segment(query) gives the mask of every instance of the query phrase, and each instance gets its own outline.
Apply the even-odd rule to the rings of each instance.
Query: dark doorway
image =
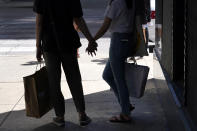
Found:
[[[173,5],[173,80],[175,84],[175,87],[178,88],[177,91],[179,97],[182,102],[184,102],[184,82],[184,16],[185,12],[184,5],[184,0],[174,0]]]

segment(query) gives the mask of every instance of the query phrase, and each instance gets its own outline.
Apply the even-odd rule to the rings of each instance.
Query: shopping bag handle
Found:
[[[45,66],[45,61],[41,61],[37,63],[36,67],[36,71],[38,71],[38,66],[40,67],[39,70],[40,69]],[[43,67],[42,65],[43,63]]]
[[[137,59],[136,61],[135,57],[131,57],[128,59],[126,59],[126,62],[131,61],[133,61],[136,66],[137,64]]]

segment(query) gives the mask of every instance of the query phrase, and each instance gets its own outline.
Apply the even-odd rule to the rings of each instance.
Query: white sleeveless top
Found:
[[[128,10],[127,6],[125,2],[125,0],[113,0],[111,4],[108,5],[104,16],[109,18],[113,20],[112,21],[109,31],[112,33],[116,32],[121,33],[129,33],[133,31],[134,22],[135,6],[134,8],[135,3],[134,5],[135,0],[133,0],[133,6],[132,8]]]

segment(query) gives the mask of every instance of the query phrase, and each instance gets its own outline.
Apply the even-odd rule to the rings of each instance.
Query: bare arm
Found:
[[[42,18],[43,20],[42,15],[38,14],[36,16],[36,47],[40,47],[41,43],[42,27]]]
[[[43,19],[42,15],[38,14],[36,16],[36,57],[39,63],[42,59],[41,56],[42,56],[41,43],[42,29],[42,25]]]
[[[143,34],[145,42],[146,44],[146,29],[143,28]]]
[[[80,30],[78,26],[74,21],[73,23],[74,27],[77,32],[80,32]]]
[[[88,28],[84,19],[82,18],[84,17],[79,17],[81,18],[74,18],[74,22],[77,26],[79,29],[84,35],[88,40],[90,42],[91,42],[95,41],[90,33],[89,29]]]
[[[89,43],[87,49],[86,47],[86,51],[89,53],[87,54],[91,54],[92,57],[94,53],[94,55],[96,55],[95,51],[97,51],[97,44],[92,36],[89,31],[84,19],[82,18],[84,17],[79,17],[81,18],[74,18],[74,22],[82,33],[83,33],[86,38],[88,39]]]
[[[103,36],[107,31],[109,28],[111,24],[111,20],[112,21],[110,18],[106,17],[104,20],[104,21],[101,27],[96,34],[94,38],[96,40]]]

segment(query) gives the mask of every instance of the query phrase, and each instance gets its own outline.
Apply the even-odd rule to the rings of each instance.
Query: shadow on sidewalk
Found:
[[[65,100],[66,113],[65,116],[66,124],[64,128],[60,128],[55,126],[51,123],[52,118],[54,115],[54,111],[51,111],[44,116],[40,119],[30,118],[25,116],[24,105],[17,105],[15,110],[20,109],[17,111],[12,111],[7,118],[0,127],[0,130],[5,131],[165,131],[168,127],[164,113],[159,100],[157,91],[154,85],[154,80],[150,79],[147,83],[146,91],[144,97],[140,99],[136,99],[132,98],[131,103],[135,105],[136,109],[132,113],[132,123],[128,124],[113,124],[107,121],[111,116],[119,114],[120,108],[112,91],[104,91],[92,94],[87,95],[85,96],[86,102],[86,110],[88,114],[92,119],[92,123],[86,127],[80,127],[78,124],[78,116],[72,99]],[[0,114],[0,118],[5,117],[6,113]],[[178,125],[173,125],[176,126]]]
[[[29,66],[41,64],[45,64],[45,62],[43,60],[41,63],[37,61],[29,61],[23,64],[20,65],[25,66]]]
[[[107,63],[108,59],[109,58],[103,58],[99,59],[95,59],[90,61],[93,62],[99,65],[105,65]]]

